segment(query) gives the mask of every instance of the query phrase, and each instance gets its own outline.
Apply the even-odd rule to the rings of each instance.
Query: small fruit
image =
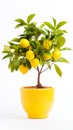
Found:
[[[23,74],[27,73],[29,69],[25,66],[24,66],[22,63],[19,67],[20,72]]]
[[[39,60],[36,58],[34,58],[31,62],[31,66],[35,68],[39,65]]]
[[[50,49],[51,45],[52,45],[52,41],[50,40],[45,40],[44,39],[43,46],[46,50]]]
[[[61,56],[61,51],[59,49],[55,49],[52,54],[52,57],[55,59],[53,60],[58,60]]]
[[[33,51],[31,50],[30,50],[26,52],[26,57],[29,61],[33,60],[35,56]]]
[[[29,41],[26,39],[21,39],[20,41],[20,45],[24,48],[28,48],[26,47],[30,46]]]
[[[63,46],[65,42],[65,38],[63,36],[59,36],[57,39],[57,46],[59,47]]]
[[[43,55],[43,59],[46,60],[50,60],[52,58],[52,54],[50,53],[44,53]]]

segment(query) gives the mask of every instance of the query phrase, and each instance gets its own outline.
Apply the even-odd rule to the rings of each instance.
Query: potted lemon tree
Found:
[[[47,86],[43,86],[41,82],[40,84],[40,75],[49,69],[51,71],[53,66],[55,69],[55,70],[60,77],[62,76],[62,72],[60,68],[57,64],[59,62],[68,63],[67,59],[62,56],[62,52],[65,50],[70,50],[70,48],[69,47],[65,47],[65,39],[64,34],[68,32],[67,31],[61,28],[61,27],[67,23],[66,21],[60,21],[58,24],[55,18],[52,18],[52,23],[48,21],[42,22],[38,27],[37,22],[32,22],[33,18],[34,18],[35,14],[31,14],[26,18],[28,19],[24,20],[20,18],[16,19],[17,25],[16,24],[15,28],[23,27],[23,33],[9,41],[5,46],[4,44],[3,52],[4,54],[3,59],[9,58],[8,68],[12,71],[10,72],[18,71],[18,70],[23,74],[25,74],[32,69],[33,69],[34,67],[38,74],[37,79],[37,84],[33,86],[28,86],[20,88],[21,102],[24,109],[27,113],[29,118],[46,118],[48,117],[48,113],[51,109],[53,104],[54,98],[54,88],[52,87]]]

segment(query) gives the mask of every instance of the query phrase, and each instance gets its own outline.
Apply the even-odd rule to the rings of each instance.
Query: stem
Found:
[[[37,67],[38,75],[37,79],[37,83],[36,87],[38,88],[42,88],[42,86],[40,82],[40,77],[43,67],[43,65],[39,71],[39,67]]]
[[[40,72],[42,73],[48,69],[48,67],[45,68],[45,69]],[[51,63],[50,66],[51,66],[55,63]]]
[[[39,88],[43,88],[43,87],[40,82],[40,77],[41,73],[42,73],[48,69],[48,68],[47,66],[44,70],[43,68],[45,64],[43,64],[39,70],[39,68],[38,66],[36,70],[38,71],[37,83],[36,87]],[[50,65],[50,66],[54,64],[53,61]]]
[[[38,89],[41,85],[40,80],[40,76],[41,72],[39,71],[38,73],[37,84]]]
[[[41,73],[42,73],[48,69],[48,67],[44,69]]]

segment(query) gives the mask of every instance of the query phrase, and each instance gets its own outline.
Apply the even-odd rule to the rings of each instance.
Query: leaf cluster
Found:
[[[61,51],[68,50],[72,50],[68,47],[63,46],[65,45],[66,40],[64,36],[65,33],[67,33],[67,31],[63,29],[62,30],[62,26],[66,24],[68,22],[64,21],[60,21],[58,24],[57,21],[55,18],[52,18],[52,23],[47,21],[43,22],[40,26],[37,26],[37,22],[32,22],[32,21],[35,16],[35,14],[30,14],[27,18],[26,20],[20,19],[22,18],[18,18],[14,21],[18,23],[16,24],[15,28],[23,27],[23,33],[18,36],[19,37],[13,38],[10,42],[9,40],[8,45],[4,45],[3,53],[5,54],[3,58],[4,59],[8,58],[9,60],[9,62],[8,66],[12,73],[15,69],[17,71],[20,65],[22,64],[26,66],[30,69],[32,68],[31,64],[27,58],[26,57],[26,52],[31,48],[32,51],[34,51],[35,55],[36,58],[39,59],[40,65],[42,67],[46,64],[48,69],[51,69],[51,66],[54,65],[56,71],[59,76],[62,76],[62,72],[57,63],[58,62],[68,63],[67,59],[61,57],[57,60],[56,61],[52,58],[48,60],[45,61],[43,58],[43,54],[45,53],[49,54],[51,53],[57,48]],[[30,47],[24,48],[20,45],[20,40],[23,39],[27,39],[30,43]],[[43,42],[46,40],[48,40],[52,41],[52,44],[49,49],[45,49],[43,46]],[[45,70],[41,71],[44,72],[44,71]]]

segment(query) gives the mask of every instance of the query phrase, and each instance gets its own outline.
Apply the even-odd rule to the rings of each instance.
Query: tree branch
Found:
[[[48,69],[50,67],[46,67],[45,69],[40,72],[42,73]],[[50,66],[51,66],[55,63],[51,63]]]
[[[42,73],[48,69],[48,67],[46,68],[42,71],[40,72]]]

